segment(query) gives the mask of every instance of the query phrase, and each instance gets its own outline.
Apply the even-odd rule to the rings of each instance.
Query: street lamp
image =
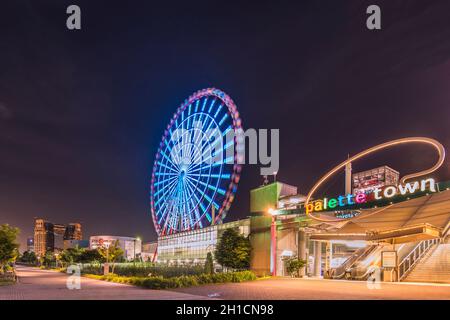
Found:
[[[268,212],[271,216],[272,220],[271,221],[271,262],[270,267],[272,275],[272,276],[276,276],[277,259],[276,250],[277,246],[276,244],[277,240],[276,223],[276,216],[278,213],[276,209],[270,208],[269,207]]]

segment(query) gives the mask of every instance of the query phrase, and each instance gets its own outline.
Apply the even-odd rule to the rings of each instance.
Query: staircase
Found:
[[[410,282],[425,282],[446,283],[450,283],[450,243],[441,243],[436,245],[427,252],[417,263],[409,274],[401,281]]]

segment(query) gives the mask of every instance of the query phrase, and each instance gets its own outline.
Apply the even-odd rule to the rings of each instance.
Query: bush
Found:
[[[300,269],[304,267],[306,264],[306,260],[299,259],[295,257],[287,260],[286,261],[286,268],[288,273],[291,274],[292,277],[298,277]]]
[[[121,276],[130,277],[147,277],[160,276],[166,278],[176,277],[180,276],[199,275],[205,272],[203,266],[176,266],[156,265],[149,263],[124,263],[122,264],[116,264],[115,268],[114,273]],[[82,267],[82,273],[87,274],[95,274],[99,275],[103,274],[103,270],[101,264],[84,264]]]
[[[240,271],[242,272],[224,273],[210,274],[190,275],[165,278],[161,276],[145,277],[139,277],[131,276],[133,277],[120,276],[116,274],[111,274],[102,276],[96,275],[88,275],[88,277],[96,279],[119,283],[128,284],[144,287],[150,289],[163,289],[180,288],[196,286],[204,284],[218,283],[237,282],[249,281],[256,280],[256,277],[254,273],[250,271]]]
[[[84,274],[102,275],[103,273],[103,269],[101,264],[82,264],[81,268],[81,272]]]

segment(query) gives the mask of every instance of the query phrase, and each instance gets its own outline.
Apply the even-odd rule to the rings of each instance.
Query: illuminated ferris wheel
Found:
[[[231,98],[223,92],[214,88],[197,91],[181,105],[173,116],[163,135],[160,145],[155,157],[151,181],[150,194],[152,216],[156,231],[160,235],[165,235],[183,231],[201,228],[219,223],[223,220],[234,198],[238,183],[241,166],[236,163],[238,140],[235,136],[242,127],[237,109]],[[233,139],[227,139],[232,134]]]

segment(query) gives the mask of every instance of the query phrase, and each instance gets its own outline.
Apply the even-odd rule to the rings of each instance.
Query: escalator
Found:
[[[337,279],[348,279],[352,277],[352,272],[356,268],[358,263],[371,256],[373,252],[377,250],[378,245],[370,245],[363,248],[358,249],[339,266],[336,268],[332,268],[328,274],[328,278]]]
[[[342,264],[338,267],[330,270],[332,276],[330,278],[336,279],[359,280],[366,280],[374,273],[377,268],[381,267],[381,252],[385,250],[385,246],[378,244],[371,244],[364,248],[359,249]],[[417,246],[417,242],[400,244],[396,249],[399,261],[401,261],[410,254],[413,249]]]

